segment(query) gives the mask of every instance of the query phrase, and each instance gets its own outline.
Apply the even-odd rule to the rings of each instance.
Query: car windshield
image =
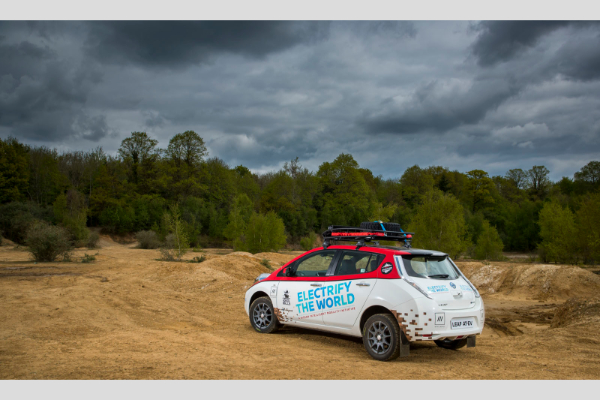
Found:
[[[431,279],[452,280],[458,278],[458,274],[446,256],[402,256],[403,261],[406,272],[409,276],[413,277]]]

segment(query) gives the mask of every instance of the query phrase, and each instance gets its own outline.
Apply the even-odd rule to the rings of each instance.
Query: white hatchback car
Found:
[[[262,274],[245,294],[245,308],[254,329],[261,333],[271,333],[283,325],[288,325],[361,337],[368,353],[377,360],[385,361],[409,355],[409,342],[433,340],[438,346],[450,349],[475,346],[475,337],[483,331],[485,314],[483,302],[477,290],[463,274],[447,254],[435,251],[411,249],[409,241],[413,234],[390,230],[398,224],[381,224],[382,230],[333,226],[324,233],[324,246],[307,252],[289,262],[271,274]],[[373,239],[405,241],[405,247],[370,246],[365,244]],[[332,240],[358,241],[357,245],[331,245]]]

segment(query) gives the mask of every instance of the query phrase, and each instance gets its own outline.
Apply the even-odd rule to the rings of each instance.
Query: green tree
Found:
[[[169,175],[174,182],[168,185],[169,189],[175,191],[177,195],[199,195],[205,188],[199,181],[200,168],[205,156],[208,154],[204,141],[198,134],[193,131],[185,131],[187,132],[177,134],[172,137],[166,150],[166,155],[171,168]]]
[[[44,146],[29,149],[29,164],[30,174],[28,193],[31,200],[41,205],[51,205],[57,196],[69,187],[69,182],[67,177],[60,172],[58,162],[58,153],[56,149],[50,149]]]
[[[118,153],[122,158],[126,164],[128,164],[130,169],[133,183],[138,184],[140,175],[147,170],[156,159],[157,155],[155,149],[158,141],[149,137],[146,132],[132,132],[130,137],[127,138],[122,141]]]
[[[389,204],[384,207],[382,203],[377,202],[374,206],[371,216],[367,219],[370,221],[377,221],[390,222],[398,207],[396,204],[392,203]]]
[[[495,227],[491,226],[487,220],[484,220],[483,222],[481,231],[477,239],[476,245],[474,249],[474,258],[482,260],[501,260],[503,256],[502,252],[503,248],[503,244]]]
[[[189,240],[184,227],[184,223],[181,217],[181,213],[178,205],[174,204],[169,208],[169,212],[165,212],[163,219],[163,223],[166,229],[167,235],[165,242],[165,247],[163,250],[163,258],[180,260],[189,248]]]
[[[332,224],[343,225],[358,225],[370,215],[375,197],[366,182],[363,175],[359,170],[358,164],[351,155],[341,153],[332,163],[324,162],[319,168],[317,175],[320,184],[319,195],[315,200],[319,207],[321,215],[321,228],[326,227]]]
[[[74,189],[70,189],[64,194],[59,195],[53,204],[54,213],[57,221],[63,225],[70,235],[73,240],[78,241],[83,241],[87,239],[89,235],[89,231],[87,228],[87,208],[85,198],[83,195]]]
[[[241,194],[236,196],[229,214],[229,222],[224,231],[223,234],[227,239],[231,241],[235,250],[241,250],[245,247],[241,237],[245,231],[248,223],[252,215],[253,211],[252,203],[246,194]]]
[[[544,199],[547,193],[551,183],[548,177],[550,171],[544,166],[533,166],[527,173],[529,180],[530,186],[530,190],[533,195],[539,199]]]
[[[30,172],[28,167],[29,155],[29,147],[20,143],[14,137],[10,137],[5,140],[0,139],[0,204],[15,201],[23,201],[27,192]]]
[[[506,173],[505,177],[513,183],[516,188],[521,189],[527,189],[530,184],[530,178],[528,173],[519,168],[520,169],[511,169]]]
[[[562,207],[558,202],[550,201],[545,203],[539,214],[540,235],[543,241],[538,246],[541,258],[546,262],[570,263],[575,259],[575,244],[574,240],[576,231],[574,216],[569,207]]]
[[[253,213],[247,224],[243,239],[245,250],[255,254],[256,253],[270,251],[277,251],[285,246],[286,242],[285,228],[282,220],[272,211],[264,214]]]
[[[588,190],[596,190],[600,185],[600,161],[592,161],[582,167],[580,171],[576,172],[574,176],[576,182],[580,182],[584,184]]]
[[[415,232],[415,237],[413,241],[414,246],[429,249],[442,251],[448,253],[451,257],[456,258],[465,251],[470,242],[466,239],[467,231],[463,212],[463,208],[459,201],[451,194],[447,194],[435,189],[426,194],[422,204],[416,208],[414,217],[409,225],[408,231]]]
[[[596,263],[600,258],[600,193],[595,193],[589,195],[584,198],[580,207],[576,214],[577,230],[577,241],[585,261],[589,263]]]
[[[518,204],[511,204],[508,209],[508,218],[506,228],[506,238],[504,243],[507,250],[516,251],[534,251],[540,242],[540,226],[538,225],[539,213],[543,205],[541,201],[532,201],[527,199]]]
[[[238,193],[243,193],[247,195],[250,200],[254,203],[259,199],[261,190],[258,184],[257,179],[258,177],[254,174],[246,167],[240,165],[234,168],[235,183]]]
[[[203,139],[194,131],[189,130],[175,135],[170,139],[166,154],[178,167],[185,165],[192,170],[199,167],[208,152]]]
[[[427,193],[433,189],[434,185],[434,179],[432,175],[425,170],[420,168],[418,165],[414,165],[414,166],[407,168],[400,179],[400,183],[402,187],[402,195],[410,207],[414,207],[422,202],[422,200]]]
[[[488,173],[482,170],[472,170],[467,173],[468,178],[467,195],[468,193],[467,204],[469,203],[473,212],[483,209],[494,203],[494,198],[493,194],[495,190],[495,186],[493,180],[489,177]]]

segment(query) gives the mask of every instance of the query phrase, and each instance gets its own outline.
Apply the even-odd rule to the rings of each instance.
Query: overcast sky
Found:
[[[440,165],[465,172],[475,168],[502,175],[509,169],[546,165],[553,180],[572,175],[590,160],[600,160],[600,24],[585,22],[188,22],[0,22],[0,137],[14,136],[23,142],[66,150],[87,150],[100,145],[111,154],[132,131],[145,131],[165,148],[171,135],[193,129],[205,139],[210,155],[220,157],[232,166],[242,164],[259,173],[279,169],[284,162],[298,156],[302,165],[314,170],[324,161],[331,161],[342,152],[351,153],[360,164],[385,177],[399,177],[409,165]]]

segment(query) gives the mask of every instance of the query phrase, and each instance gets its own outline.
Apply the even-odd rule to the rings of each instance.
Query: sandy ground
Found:
[[[482,290],[487,312],[486,326],[475,347],[452,351],[439,348],[433,343],[411,344],[411,356],[386,363],[377,362],[369,357],[359,339],[287,327],[273,335],[258,335],[251,327],[243,307],[244,293],[259,273],[269,270],[259,262],[266,257],[274,268],[300,253],[265,254],[231,253],[223,249],[187,254],[186,259],[205,254],[208,260],[199,264],[156,261],[159,251],[134,249],[134,245],[121,245],[103,237],[100,250],[76,250],[75,262],[34,264],[23,249],[5,245],[0,248],[0,379],[600,379],[600,306],[595,297],[600,287],[600,276],[576,267],[531,264],[467,262],[458,264]],[[97,254],[95,263],[78,263],[84,253]]]

